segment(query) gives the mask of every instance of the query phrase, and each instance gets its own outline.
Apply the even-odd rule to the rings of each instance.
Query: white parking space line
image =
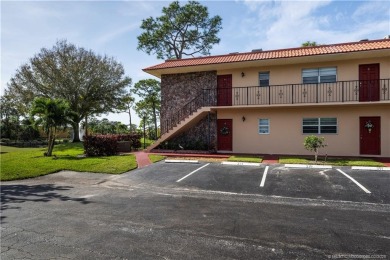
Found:
[[[338,171],[351,180],[364,191],[365,191],[365,192],[370,194],[371,192],[358,182],[353,178],[341,170],[339,169],[336,170]]]
[[[202,169],[203,168],[204,168],[210,164],[209,162],[208,164],[204,165],[201,167],[193,171],[180,179],[175,182],[180,182],[186,178],[190,176],[196,172]]]
[[[264,187],[265,182],[267,174],[269,167],[270,166],[266,166],[263,174],[262,181],[261,179],[260,187]]]

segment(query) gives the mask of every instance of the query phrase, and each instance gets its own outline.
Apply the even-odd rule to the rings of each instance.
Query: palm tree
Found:
[[[39,97],[34,100],[30,114],[32,118],[37,117],[37,120],[34,121],[34,125],[36,126],[40,125],[48,136],[48,145],[47,152],[45,152],[45,156],[51,156],[54,146],[57,130],[61,129],[65,129],[71,121],[70,115],[71,117],[74,113],[70,111],[70,107],[68,102],[62,99],[52,99],[43,97]]]

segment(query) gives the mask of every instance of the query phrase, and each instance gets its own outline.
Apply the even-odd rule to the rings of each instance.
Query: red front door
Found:
[[[381,155],[380,134],[381,122],[380,117],[360,117],[360,154],[367,155]]]
[[[231,74],[229,75],[218,75],[217,78],[217,105],[220,106],[231,106],[232,104],[232,76]]]
[[[232,141],[233,137],[232,132],[232,119],[218,119],[217,122],[217,127],[218,135],[217,133],[218,145],[218,150],[223,151],[232,151]]]
[[[359,101],[378,101],[380,100],[379,71],[379,64],[361,64],[363,65],[359,65],[359,79],[360,83],[359,96]]]

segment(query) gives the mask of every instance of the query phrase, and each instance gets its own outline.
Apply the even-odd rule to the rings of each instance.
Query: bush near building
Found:
[[[118,143],[125,141],[129,142],[130,149],[137,149],[141,147],[140,138],[141,140],[141,135],[137,134],[124,134],[120,135],[94,135],[84,136],[84,148],[86,156],[102,156],[115,155],[120,152]]]

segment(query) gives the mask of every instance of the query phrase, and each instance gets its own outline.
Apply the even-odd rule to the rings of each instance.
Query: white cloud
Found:
[[[361,5],[353,12],[351,17],[356,21],[360,21],[370,19],[376,18],[381,15],[386,14],[389,19],[390,9],[388,1],[368,1],[370,2],[366,2]]]
[[[246,45],[246,50],[261,48],[266,49],[271,49],[295,47],[299,46],[304,42],[309,40],[324,44],[354,41],[364,38],[374,39],[389,34],[389,12],[390,8],[385,9],[385,2],[332,1],[328,0],[326,1],[244,1],[248,11],[247,18],[242,21],[240,26],[243,30],[238,30],[241,35],[249,39]]]

